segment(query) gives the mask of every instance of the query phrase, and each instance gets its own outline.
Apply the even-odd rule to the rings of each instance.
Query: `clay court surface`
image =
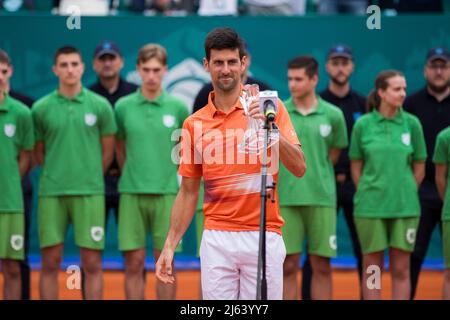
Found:
[[[333,299],[343,299],[354,300],[359,298],[357,274],[353,271],[343,270],[334,270],[333,279],[334,292]],[[423,271],[421,275],[417,292],[417,299],[441,299],[442,294],[443,272],[439,271]],[[177,299],[190,300],[197,300],[199,296],[198,291],[200,275],[199,271],[181,271],[177,273],[178,288],[177,286]],[[118,271],[104,271],[104,299],[124,299],[124,276],[122,272]],[[59,276],[60,294],[60,299],[81,299],[81,295],[79,290],[70,290],[66,288],[66,283],[68,278],[68,274],[61,272]],[[147,299],[155,299],[155,292],[154,288],[156,279],[153,272],[149,272],[147,278],[147,284],[146,295]],[[383,299],[390,299],[391,296],[390,291],[391,285],[390,276],[387,272],[383,277],[382,281]],[[32,288],[32,299],[38,299],[39,295],[38,291],[39,271],[33,271],[31,276]],[[0,275],[0,288],[3,288],[3,279]],[[0,300],[4,297],[0,289]]]

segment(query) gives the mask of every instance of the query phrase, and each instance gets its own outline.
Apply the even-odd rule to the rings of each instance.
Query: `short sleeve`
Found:
[[[416,120],[412,122],[411,131],[411,136],[412,146],[414,150],[413,153],[412,157],[414,161],[425,161],[427,157],[427,152],[426,147],[425,140],[422,127],[419,120],[417,119],[413,119]]]
[[[449,160],[450,150],[450,127],[446,130],[444,131],[448,134],[444,134],[442,131],[437,137],[436,144],[433,156],[433,162],[436,164],[448,164],[450,159]]]
[[[100,132],[102,136],[111,135],[116,133],[117,129],[115,120],[112,106],[108,103],[110,102],[105,101],[105,102],[101,104],[100,115]]]
[[[20,114],[18,121],[19,133],[20,140],[19,143],[22,149],[28,150],[32,150],[34,146],[35,141],[34,138],[34,133],[32,117],[31,113],[27,108],[26,110]]]
[[[332,148],[340,148],[338,149],[346,148],[348,145],[348,138],[346,125],[344,116],[342,112],[338,112],[333,116],[332,123],[332,131],[333,137],[331,145]]]
[[[34,137],[36,142],[40,141],[44,141],[45,133],[45,128],[43,124],[43,120],[41,114],[38,110],[34,104],[31,112],[34,131]]]
[[[179,174],[184,177],[202,177],[202,156],[195,146],[194,128],[193,126],[196,122],[192,123],[188,117],[184,122],[181,135],[180,150],[180,157]]]
[[[116,138],[119,140],[126,140],[126,133],[124,125],[124,107],[123,109],[119,103],[116,107],[114,112],[116,124],[117,126]]]
[[[278,111],[275,120],[276,125],[277,124],[278,128],[283,136],[291,143],[294,144],[301,145],[296,133],[296,132],[293,126],[287,110],[283,103],[279,100],[278,101]]]
[[[180,102],[179,105],[179,111],[178,113],[179,119],[178,119],[181,125],[182,127],[182,125],[187,118],[188,118],[189,114],[188,108],[184,103]]]
[[[352,160],[362,160],[363,158],[363,152],[361,144],[362,127],[360,119],[359,121],[358,119],[354,126],[352,131],[350,144],[349,151],[349,158]]]

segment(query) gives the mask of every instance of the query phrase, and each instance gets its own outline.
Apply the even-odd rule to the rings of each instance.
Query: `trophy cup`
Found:
[[[249,108],[252,103],[260,98],[259,86],[256,84],[248,84],[244,86],[242,94],[240,98],[241,103],[244,109],[248,124],[242,142],[238,146],[238,152],[249,154],[261,154],[264,144],[264,136],[265,132],[264,127],[264,121],[260,119],[255,119],[249,115]],[[278,129],[269,131],[268,147],[270,147],[279,141]],[[273,91],[262,91],[265,93],[271,93],[275,95],[275,99],[277,99],[277,93]]]
[[[238,151],[242,153],[255,154],[259,153],[259,147],[258,149],[260,131],[263,125],[263,121],[252,117],[249,114],[249,109],[251,104],[258,99],[259,93],[259,86],[256,84],[246,84],[243,89],[242,94],[240,98],[247,120],[248,124],[244,134],[244,138],[238,146]]]

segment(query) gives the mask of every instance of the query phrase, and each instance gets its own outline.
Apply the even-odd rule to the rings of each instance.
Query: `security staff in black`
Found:
[[[323,92],[319,93],[324,100],[338,107],[343,111],[346,123],[349,142],[354,123],[365,111],[365,97],[352,90],[350,86],[349,80],[354,68],[353,55],[350,47],[340,44],[329,49],[327,57],[326,70],[330,78],[328,86]],[[355,187],[352,181],[350,171],[350,161],[348,155],[348,147],[341,151],[339,159],[335,166],[337,201],[337,213],[342,208],[351,238],[354,255],[357,263],[357,267],[360,283],[362,279],[362,258],[360,244],[357,235],[353,217],[353,198],[355,191]],[[307,256],[302,269],[302,299],[307,300],[311,299],[311,287],[312,271],[309,256]]]
[[[97,82],[89,87],[90,90],[106,98],[114,108],[116,102],[121,98],[134,92],[139,88],[135,84],[127,82],[121,78],[120,73],[124,65],[124,61],[120,50],[116,43],[108,41],[104,41],[98,44],[94,51],[93,64],[93,68],[97,75]],[[113,161],[105,173],[105,207],[106,223],[110,214],[112,208],[115,216],[116,223],[118,223],[118,208],[119,204],[118,183],[121,172],[115,155]],[[82,276],[82,294],[84,295],[84,276]],[[82,275],[84,274],[82,269]]]
[[[120,77],[120,72],[124,65],[124,62],[120,50],[116,44],[108,41],[104,41],[96,47],[94,52],[93,67],[98,77],[98,81],[88,88],[103,97],[105,97],[113,107],[118,99],[136,91],[138,87],[134,84],[127,82]],[[115,158],[105,174],[105,185],[106,203],[105,208],[107,217],[111,209],[113,208],[117,223],[119,195],[117,191],[117,186],[120,173],[116,158]]]
[[[425,87],[406,98],[404,105],[405,110],[417,116],[421,121],[425,137],[427,149],[427,154],[431,156],[434,152],[437,134],[450,125],[450,53],[446,48],[440,47],[429,49],[424,70],[424,74],[426,81]],[[443,204],[438,194],[435,182],[435,170],[432,161],[432,157],[428,156],[426,162],[425,177],[419,189],[419,194],[421,205],[421,215],[418,229],[416,237],[415,249],[411,256],[410,270],[411,284],[411,299],[414,299],[420,272],[423,264],[433,231],[437,225],[441,223],[441,213]]]

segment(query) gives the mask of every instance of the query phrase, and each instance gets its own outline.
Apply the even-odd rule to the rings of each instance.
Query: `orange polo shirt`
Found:
[[[226,113],[216,109],[212,101],[215,92],[211,92],[206,106],[187,118],[184,123],[181,144],[181,159],[179,169],[179,175],[186,177],[203,177],[204,185],[204,197],[203,208],[205,229],[225,231],[259,231],[260,211],[261,159],[258,155],[251,155],[240,152],[238,146],[244,139],[244,133],[248,125],[247,118],[244,113],[244,109],[239,101]],[[282,135],[291,143],[299,145],[300,144],[284,104],[279,100],[277,113],[275,121]],[[267,230],[281,234],[281,228],[284,222],[280,214],[276,184],[275,195],[276,202],[267,201]],[[278,169],[268,176],[268,180],[278,182]],[[276,161],[271,161],[272,168],[277,168]],[[272,146],[269,150],[269,156],[275,151]]]

